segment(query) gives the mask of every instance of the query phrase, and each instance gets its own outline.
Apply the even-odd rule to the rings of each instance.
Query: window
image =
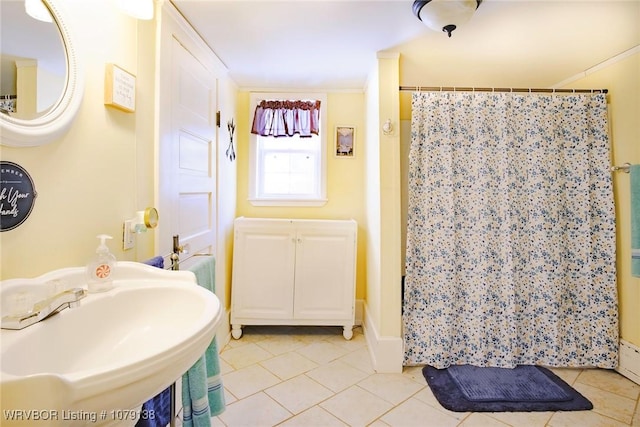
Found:
[[[250,185],[249,198],[251,203],[255,205],[282,206],[319,206],[326,203],[326,124],[326,96],[294,94],[261,94],[251,94],[250,123],[253,122],[255,107],[263,100],[321,100],[319,134],[301,138],[297,133],[292,136],[275,137],[251,134],[250,145]]]

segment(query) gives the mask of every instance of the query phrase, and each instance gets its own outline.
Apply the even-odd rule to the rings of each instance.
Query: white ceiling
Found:
[[[362,89],[380,51],[400,52],[401,85],[549,87],[625,51],[640,45],[640,0],[484,0],[469,23],[455,30],[451,39],[442,33],[429,30],[412,13],[412,0],[279,0],[171,0],[229,69],[230,76],[242,89]]]

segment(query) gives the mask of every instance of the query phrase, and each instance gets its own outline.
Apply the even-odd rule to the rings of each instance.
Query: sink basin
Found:
[[[114,275],[114,289],[103,293],[90,294],[82,300],[79,307],[66,309],[45,320],[21,330],[0,330],[1,362],[0,387],[3,425],[49,425],[71,426],[75,425],[124,424],[141,404],[173,383],[200,358],[213,338],[221,317],[221,308],[216,295],[197,285],[193,273],[164,271],[140,263],[118,262]],[[16,279],[0,282],[4,312],[9,309],[4,304],[11,292],[29,292],[40,296],[52,282],[63,283],[66,288],[84,285],[84,267],[56,271],[35,279]]]

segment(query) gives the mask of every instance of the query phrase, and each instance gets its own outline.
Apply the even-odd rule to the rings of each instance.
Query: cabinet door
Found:
[[[234,262],[232,296],[232,317],[237,318],[268,319],[282,319],[293,318],[293,301],[295,250],[295,234],[290,228],[276,227],[266,227],[244,228],[240,227],[236,229],[234,253]]]
[[[294,309],[294,319],[311,319],[328,320],[341,319],[346,320],[353,319],[354,314],[355,270],[355,231],[344,227],[333,229],[328,227],[315,229],[311,228],[299,228],[296,241],[297,250],[296,255]]]

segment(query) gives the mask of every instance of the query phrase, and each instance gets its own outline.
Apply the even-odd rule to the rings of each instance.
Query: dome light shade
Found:
[[[45,4],[40,0],[25,0],[25,5],[24,3],[26,13],[33,18],[43,22],[53,23],[53,18],[51,14]]]
[[[413,13],[426,25],[434,31],[441,31],[446,32],[450,38],[452,31],[469,20],[482,1],[483,0],[416,0],[413,4]]]
[[[119,9],[126,14],[138,19],[143,20],[149,20],[153,19],[154,13],[154,4],[153,0],[117,0],[116,2]]]

